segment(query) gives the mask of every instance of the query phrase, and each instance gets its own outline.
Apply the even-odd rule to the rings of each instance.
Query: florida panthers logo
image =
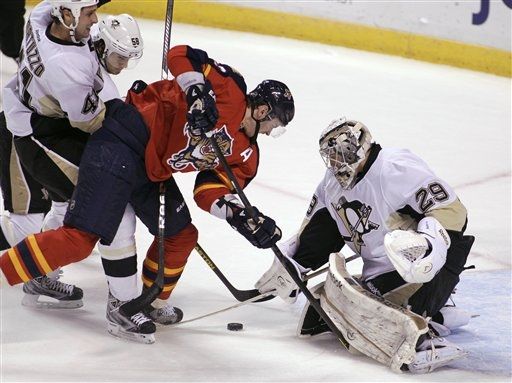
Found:
[[[188,138],[187,146],[183,149],[170,157],[167,161],[168,165],[178,171],[185,169],[189,164],[199,171],[215,168],[218,164],[218,160],[215,151],[208,138],[200,134],[194,134],[186,124],[184,131]],[[232,155],[232,146],[233,138],[228,134],[226,126],[225,125],[214,131],[214,135],[222,152],[227,156]]]
[[[379,228],[379,225],[369,220],[373,208],[364,204],[359,201],[347,201],[345,197],[342,196],[337,204],[331,204],[340,217],[344,225],[350,236],[343,236],[344,241],[349,241],[353,243],[356,251],[360,254],[362,246],[365,246],[363,236],[368,233]]]

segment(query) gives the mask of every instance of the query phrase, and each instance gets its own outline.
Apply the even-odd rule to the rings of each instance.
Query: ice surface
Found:
[[[479,316],[450,338],[470,352],[469,358],[425,376],[398,375],[368,358],[351,356],[330,336],[305,341],[295,337],[295,329],[304,299],[291,306],[277,300],[249,305],[176,328],[159,327],[155,345],[132,344],[107,335],[105,316],[107,291],[99,257],[95,254],[82,262],[65,268],[64,280],[78,284],[85,291],[84,308],[67,311],[38,311],[21,307],[22,287],[9,287],[3,278],[1,286],[1,365],[0,380],[5,381],[301,381],[444,382],[507,381],[511,380],[510,179],[511,81],[506,78],[392,57],[311,43],[175,24],[172,33],[172,44],[186,43],[205,50],[215,59],[233,66],[243,73],[250,90],[265,78],[276,78],[288,84],[296,100],[296,116],[285,135],[277,139],[263,137],[259,140],[262,156],[257,178],[246,190],[249,200],[262,211],[276,219],[287,237],[298,229],[313,192],[324,171],[324,165],[317,152],[318,135],[331,120],[342,115],[365,122],[376,140],[385,146],[406,147],[424,158],[437,173],[453,185],[469,211],[468,233],[477,237],[468,263],[477,265],[477,270],[463,273],[456,297],[457,304]],[[255,250],[226,224],[196,208],[192,199],[193,175],[176,175],[200,233],[200,243],[234,285],[240,289],[249,289],[272,262],[272,252]],[[186,319],[237,303],[200,257],[194,253],[180,282],[173,294],[173,303],[184,310]],[[146,48],[139,66],[114,79],[124,94],[134,79],[159,80],[163,22],[140,21]],[[137,243],[141,260],[151,240],[143,224],[138,224]],[[14,62],[2,56],[1,71],[3,85],[15,69]],[[226,330],[227,322],[242,322],[245,328],[240,333]],[[360,268],[360,261],[353,261],[348,268],[356,273]]]

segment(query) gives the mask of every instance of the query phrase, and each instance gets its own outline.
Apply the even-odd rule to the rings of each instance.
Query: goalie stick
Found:
[[[273,245],[271,248],[278,259],[310,303],[343,345],[348,351],[349,347],[349,343],[345,339],[343,335],[320,305],[313,295],[308,289],[306,285],[297,274],[294,267],[289,262],[276,245]],[[256,213],[252,205],[247,198],[243,190],[240,186],[224,156],[216,139],[212,132],[208,132],[207,135],[219,160],[221,165],[226,172],[230,181],[248,212],[254,219],[256,222]]]
[[[260,295],[260,291],[256,289],[248,290],[240,290],[235,288],[227,279],[208,255],[202,247],[198,243],[195,247],[196,251],[211,269],[223,283],[228,289],[231,293],[238,301],[243,302],[250,300],[253,302],[261,302],[269,300],[274,298],[274,295],[269,295],[256,300],[252,300],[255,297]]]

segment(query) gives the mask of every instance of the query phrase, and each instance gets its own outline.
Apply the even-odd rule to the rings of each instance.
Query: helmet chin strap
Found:
[[[254,116],[254,112],[255,110],[254,106],[251,106],[251,117],[255,122],[256,123],[254,135],[251,137],[250,138],[250,142],[251,144],[255,144],[257,140],[258,135],[260,130],[261,124],[261,120],[257,120]]]
[[[65,28],[69,30],[70,37],[73,43],[84,43],[83,39],[77,41],[75,37],[75,30],[78,25],[79,14],[78,17],[72,12],[74,18],[73,22],[70,26],[66,25],[62,17],[62,15],[59,15],[58,18],[61,23]]]

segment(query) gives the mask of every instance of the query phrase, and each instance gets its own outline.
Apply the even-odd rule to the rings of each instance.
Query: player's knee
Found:
[[[191,252],[194,248],[197,243],[198,237],[198,232],[196,227],[191,223],[181,231],[177,234],[169,238],[165,238],[165,250],[166,256],[169,255],[169,257],[172,261],[173,264],[185,264]]]
[[[190,252],[193,250],[197,243],[198,237],[198,231],[196,227],[191,223],[181,232],[181,233],[183,240],[183,246]]]
[[[66,248],[67,250],[64,256],[68,258],[67,262],[62,264],[67,264],[80,261],[84,259],[90,255],[99,238],[95,235],[79,230],[69,226],[65,226],[58,230],[62,230],[62,236],[64,237],[67,244]]]
[[[125,208],[125,212],[113,241],[109,246],[99,243],[98,248],[101,254],[102,258],[110,260],[118,260],[130,257],[136,254],[135,234],[136,224],[136,219],[134,211],[132,207],[129,205]]]
[[[446,261],[444,267],[449,272],[458,276],[464,271],[466,262],[470,251],[474,241],[476,237],[470,236],[465,236],[458,233],[454,234],[453,232],[450,232],[451,241],[452,241],[450,248],[448,249]]]

